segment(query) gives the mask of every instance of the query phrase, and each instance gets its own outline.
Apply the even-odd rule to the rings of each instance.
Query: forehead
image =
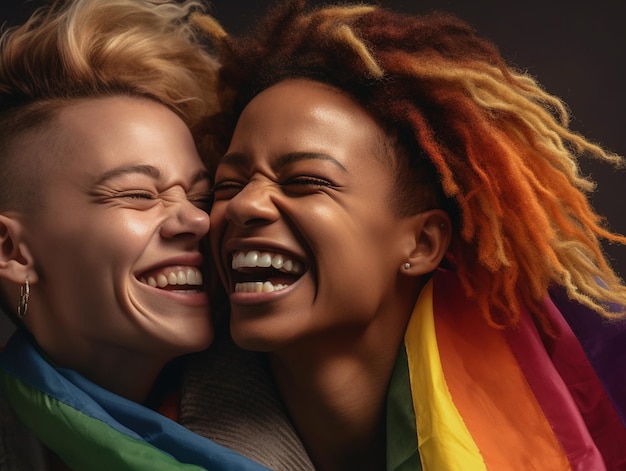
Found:
[[[230,151],[266,151],[267,153],[295,151],[291,147],[306,147],[309,152],[336,150],[348,148],[378,155],[389,139],[384,130],[366,110],[346,93],[325,84],[304,79],[291,79],[276,84],[257,95],[244,110],[237,125],[231,144]]]
[[[89,156],[97,160],[98,156],[105,155],[110,158],[122,161],[132,157],[140,151],[158,150],[166,141],[176,145],[188,142],[189,131],[180,118],[164,106],[146,99],[126,97],[110,97],[97,99],[82,100],[61,110],[58,119],[58,131],[61,135],[62,141],[67,151],[77,151],[84,161]]]
[[[327,121],[335,125],[341,121],[351,124],[357,122],[362,125],[378,127],[371,115],[360,105],[348,95],[340,90],[325,84],[306,79],[288,79],[272,86],[259,93],[247,106],[242,117],[260,112],[264,113],[269,110],[273,110],[272,114],[287,115],[297,124],[304,119],[311,121]],[[266,120],[271,116],[265,116]]]
[[[62,107],[56,116],[28,145],[29,168],[35,170],[26,176],[30,184],[39,183],[36,187],[42,194],[52,189],[70,186],[77,189],[85,189],[101,180],[103,176],[122,168],[152,167],[157,170],[150,174],[164,185],[176,182],[189,182],[206,170],[199,156],[189,129],[179,117],[165,106],[147,99],[131,97],[108,97],[81,100]]]

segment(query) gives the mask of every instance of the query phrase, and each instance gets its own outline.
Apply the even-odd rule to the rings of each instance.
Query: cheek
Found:
[[[46,234],[39,251],[45,260],[56,261],[52,269],[58,269],[62,266],[73,266],[104,263],[108,265],[125,261],[130,262],[142,252],[153,236],[155,223],[148,218],[144,221],[139,218],[117,217],[104,217],[102,218],[84,218],[71,221],[62,220],[57,223],[53,221],[37,226],[36,230]],[[38,232],[34,232],[33,242],[39,243]]]
[[[214,204],[210,212],[210,216],[211,226],[207,237],[208,247],[210,249],[210,253],[213,259],[213,263],[219,267],[220,267],[221,251],[221,241],[226,222],[225,219],[225,213],[227,202],[222,201]]]
[[[122,239],[127,238],[130,244],[134,240],[140,241],[150,239],[154,234],[158,233],[159,225],[156,214],[153,218],[148,214],[139,214],[135,215],[125,215],[115,218],[111,218],[109,224],[105,223],[102,231],[108,233],[109,238],[117,238]]]
[[[345,218],[342,222],[336,219],[333,225],[324,226],[324,230],[318,232],[318,243],[314,249],[319,272],[317,276],[319,285],[329,293],[327,299],[334,300],[342,299],[341,304],[365,307],[376,305],[386,296],[391,284],[396,278],[402,257],[400,238],[396,231],[397,221],[375,213],[356,215],[357,221]]]
[[[219,238],[219,233],[221,233],[224,227],[226,221],[225,220],[226,209],[229,201],[218,201],[214,202],[209,214],[210,219],[211,223],[211,227],[209,231],[209,239],[213,242]]]

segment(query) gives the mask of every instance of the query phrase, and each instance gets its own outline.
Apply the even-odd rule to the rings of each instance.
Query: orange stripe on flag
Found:
[[[456,471],[461,470],[482,471],[486,469],[481,455],[458,412],[448,391],[441,368],[434,329],[432,303],[432,282],[429,282],[423,289],[410,320],[405,336],[405,342],[417,432],[419,452],[424,471]]]
[[[455,404],[489,469],[501,471],[526,469],[547,470],[570,470],[570,464],[524,376],[502,332],[488,325],[473,302],[465,298],[461,287],[454,277],[444,275],[436,279],[434,291],[435,328],[443,372],[448,389]]]

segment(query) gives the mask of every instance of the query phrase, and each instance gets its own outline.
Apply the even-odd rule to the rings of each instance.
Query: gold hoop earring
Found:
[[[20,287],[20,293],[19,304],[17,308],[17,315],[20,320],[25,316],[27,312],[29,299],[30,295],[30,288],[28,280],[26,276],[24,285]]]

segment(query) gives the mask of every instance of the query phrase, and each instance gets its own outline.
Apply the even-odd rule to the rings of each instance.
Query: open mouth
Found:
[[[238,293],[266,293],[283,290],[300,278],[305,271],[304,263],[292,257],[282,254],[251,250],[249,251],[238,251],[232,254],[232,261],[231,266],[233,270],[234,291]]]
[[[179,266],[175,267],[160,268],[141,274],[138,278],[141,283],[146,284],[152,287],[170,291],[187,292],[201,292],[203,284],[203,277],[199,268],[190,266],[186,267]]]

